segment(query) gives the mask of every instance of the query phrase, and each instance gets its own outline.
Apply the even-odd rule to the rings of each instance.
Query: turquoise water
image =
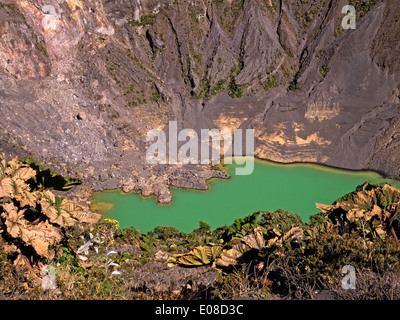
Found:
[[[214,228],[230,224],[237,218],[244,217],[256,211],[283,209],[300,215],[304,221],[308,221],[310,215],[318,213],[314,203],[330,204],[335,200],[347,193],[355,190],[356,186],[366,181],[375,182],[381,182],[385,181],[400,188],[400,181],[385,179],[377,173],[368,171],[349,171],[330,168],[318,165],[304,164],[278,164],[256,159],[253,174],[245,176],[235,176],[234,171],[235,165],[230,165],[228,171],[232,178],[228,180],[213,179],[209,184],[209,190],[205,191],[172,188],[173,202],[169,205],[159,205],[154,197],[144,198],[134,193],[126,194],[119,191],[110,191],[93,194],[92,203],[106,217],[119,220],[121,228],[132,226],[144,232],[152,230],[157,226],[172,226],[188,233],[199,227],[199,220],[206,222]]]

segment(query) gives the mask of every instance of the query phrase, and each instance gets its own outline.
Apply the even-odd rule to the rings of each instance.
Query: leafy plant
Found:
[[[265,228],[267,236],[270,234],[273,236],[277,233],[273,230],[275,229],[280,233],[285,233],[289,231],[294,226],[303,226],[304,224],[300,216],[296,214],[280,209],[274,212],[268,211],[263,212],[260,220],[259,225]]]
[[[372,6],[376,4],[377,0],[350,0],[349,4],[354,6],[356,10],[357,16],[360,17],[364,16],[370,9]]]
[[[322,76],[322,77],[326,77],[326,76],[330,69],[329,67],[326,63],[324,64],[323,64],[321,68],[318,68],[318,70]]]
[[[357,187],[355,192],[349,193],[343,197],[337,200],[331,205],[317,204],[317,208],[324,212],[329,219],[336,224],[360,231],[362,231],[364,239],[368,237],[376,237],[385,238],[388,232],[397,240],[398,238],[394,226],[394,222],[400,213],[400,190],[388,184],[380,185],[374,185],[367,182]]]
[[[168,258],[167,262],[170,267],[178,265],[185,266],[199,266],[211,264],[219,255],[222,249],[222,246],[213,244],[207,244],[207,245],[197,247],[188,253],[182,254],[176,254]]]
[[[199,221],[199,228],[195,229],[194,232],[197,235],[204,237],[208,235],[211,235],[211,226],[205,222],[203,221]]]
[[[42,190],[47,189],[63,190],[67,190],[82,183],[79,179],[67,177],[57,174],[51,169],[47,168],[32,158],[27,158],[19,160],[23,163],[27,164],[36,172],[27,182],[32,189],[38,189]]]
[[[13,198],[17,201],[19,201],[22,207],[29,205],[33,206],[37,200],[37,194],[31,192],[31,187],[25,182],[35,175],[35,171],[27,166],[22,164],[15,158],[9,162],[5,160],[0,158],[0,198]]]
[[[184,234],[184,233],[179,231],[178,229],[174,227],[162,226],[158,226],[154,228],[154,232],[156,236],[157,235],[159,239],[163,240],[181,238]]]
[[[294,240],[298,243],[303,237],[303,229],[300,227],[292,227],[290,230],[285,233],[282,233],[273,228],[275,235],[276,236],[268,240],[268,247],[275,245],[282,247],[285,242],[288,243],[292,243],[293,239]]]
[[[324,51],[325,50],[321,49],[315,54],[315,57],[318,61],[320,59]]]
[[[86,243],[79,247],[76,252],[80,260],[84,261],[84,262],[88,260],[89,251],[92,247],[99,258],[104,260],[104,267],[106,272],[108,272],[108,268],[114,266],[120,267],[118,263],[114,262],[114,260],[110,258],[111,255],[118,254],[118,252],[109,248],[110,245],[114,244],[114,236],[117,229],[119,229],[119,221],[112,219],[105,219],[96,226],[97,232],[94,237],[92,233],[88,233],[90,238]],[[101,246],[105,246],[105,254],[99,255],[99,249]],[[110,273],[117,276],[122,274],[118,271],[115,270]]]
[[[216,95],[221,92],[225,90],[225,86],[226,80],[224,79],[220,79],[211,89],[211,95]]]
[[[262,213],[261,211],[254,213],[244,218],[235,219],[234,223],[229,227],[223,236],[223,240],[227,243],[231,241],[231,240],[240,239],[248,234],[253,231],[256,226],[258,225],[258,221]]]
[[[227,267],[231,265],[236,265],[248,255],[253,252],[255,257],[262,255],[265,250],[275,246],[282,247],[284,243],[290,243],[294,240],[300,241],[303,236],[303,229],[299,227],[293,227],[285,233],[281,233],[274,228],[274,237],[266,238],[266,230],[262,227],[258,225],[251,233],[244,237],[230,249],[222,250],[221,257],[216,260],[216,265],[223,267]]]
[[[273,88],[277,87],[279,84],[277,78],[276,79],[275,75],[270,75],[272,76],[268,76],[267,80],[264,82],[260,82],[260,83],[266,92]]]
[[[84,221],[87,213],[79,206],[74,202],[65,198],[57,196],[47,190],[39,193],[40,200],[39,202],[41,206],[42,211],[49,219],[51,223],[57,224],[60,226],[70,226],[74,225],[78,221]]]
[[[38,255],[50,258],[52,255],[54,258],[54,251],[49,251],[49,246],[59,243],[62,239],[62,235],[60,230],[57,227],[50,225],[48,221],[42,222],[35,224],[30,223],[25,217],[24,214],[26,210],[19,210],[13,203],[5,203],[3,206],[3,212],[0,216],[5,219],[6,232],[13,238],[19,238],[27,245],[31,245]]]
[[[241,257],[246,253],[253,249],[259,251],[265,248],[265,242],[263,234],[261,227],[256,227],[252,232],[246,236],[242,237],[240,242],[234,245],[232,249],[226,249],[221,252],[221,257],[216,260],[216,265],[224,267],[231,265],[236,265]]]
[[[299,83],[298,83],[303,71],[301,68],[300,70],[298,70],[294,76],[294,77],[289,86],[289,90],[293,91],[301,89],[300,88]]]
[[[266,273],[258,271],[256,267],[252,271],[251,264],[247,265],[244,265],[230,273],[219,273],[215,288],[213,293],[217,298],[222,300],[226,299],[245,298],[250,297],[261,300],[266,300],[270,299],[271,287],[271,282],[268,278]]]
[[[132,26],[145,26],[154,24],[155,21],[157,17],[157,14],[147,14],[149,15],[144,15],[137,21],[132,19],[128,21],[128,24]]]
[[[31,187],[28,183],[36,178],[37,171],[32,168],[27,164],[20,161],[16,158],[8,162],[4,159],[0,159],[0,199],[3,203],[0,207],[1,216],[0,223],[0,234],[5,238],[15,239],[19,247],[8,246],[8,250],[13,250],[21,253],[21,249],[26,249],[26,247],[32,247],[37,255],[51,259],[55,254],[54,247],[62,241],[63,237],[63,230],[59,227],[71,226],[79,222],[87,222],[90,220],[89,215],[84,209],[72,201],[56,196],[47,190],[43,191],[39,191]]]
[[[228,93],[230,97],[235,98],[241,98],[243,94],[243,90],[236,82],[236,78],[233,76],[231,76],[228,88]]]

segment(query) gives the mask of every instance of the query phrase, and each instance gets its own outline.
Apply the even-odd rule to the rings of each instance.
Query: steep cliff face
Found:
[[[257,157],[283,162],[307,161],[354,169],[373,169],[381,171],[392,177],[400,177],[398,123],[400,62],[397,58],[400,30],[398,3],[392,0],[350,1],[357,9],[357,29],[344,30],[341,26],[343,6],[350,2],[342,0],[289,1],[269,0],[202,0],[174,1],[130,0],[108,1],[50,0],[46,2],[37,0],[2,1],[0,5],[0,129],[2,133],[0,149],[7,156],[30,154],[46,164],[79,176],[95,189],[123,187],[128,190],[134,188],[146,194],[157,193],[166,185],[206,188],[205,179],[222,173],[205,167],[149,166],[144,159],[146,147],[145,136],[149,129],[166,127],[169,120],[178,120],[179,128],[255,128]]]

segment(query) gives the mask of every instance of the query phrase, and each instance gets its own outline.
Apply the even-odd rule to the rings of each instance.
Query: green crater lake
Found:
[[[209,224],[214,229],[220,226],[233,224],[234,219],[244,217],[256,211],[274,211],[278,209],[283,209],[300,215],[306,223],[310,216],[319,212],[315,207],[315,203],[330,204],[338,198],[349,192],[354,191],[357,186],[367,181],[374,183],[386,182],[400,188],[400,181],[386,179],[376,172],[366,171],[350,171],[331,168],[319,165],[305,164],[278,164],[266,161],[255,160],[253,173],[249,175],[234,175],[235,164],[229,165],[226,170],[232,177],[227,180],[213,179],[209,181],[209,190],[203,191],[172,188],[173,202],[169,205],[159,205],[155,197],[145,198],[135,193],[126,194],[119,191],[110,191],[95,193],[91,200],[94,208],[105,217],[119,220],[121,228],[132,226],[145,233],[152,230],[157,226],[173,226],[184,232],[190,232],[199,227],[199,221],[203,221]]]

